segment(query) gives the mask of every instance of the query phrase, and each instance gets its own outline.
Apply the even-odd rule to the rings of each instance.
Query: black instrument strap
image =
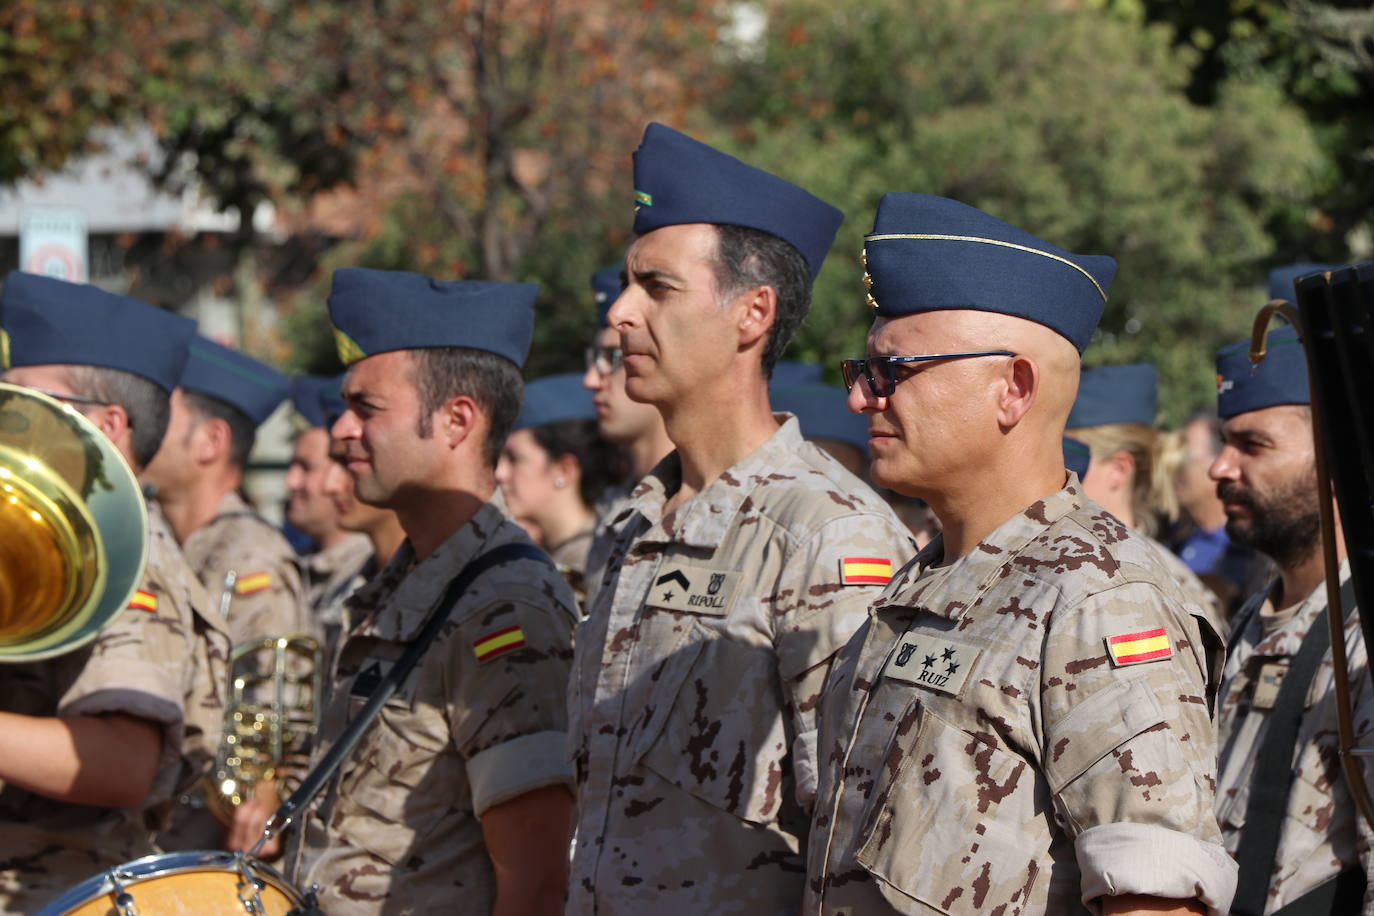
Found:
[[[1293,756],[1309,690],[1322,661],[1330,649],[1330,628],[1325,612],[1315,618],[1285,674],[1269,717],[1268,730],[1258,751],[1250,782],[1245,822],[1236,856],[1239,864],[1237,891],[1231,912],[1236,916],[1263,916],[1294,776]],[[1348,613],[1356,606],[1352,577],[1341,588],[1342,608]]]
[[[1347,869],[1276,911],[1271,916],[1330,916],[1334,914],[1354,914],[1361,912],[1366,886],[1366,878],[1364,870],[1359,864]]]
[[[382,708],[408,676],[434,641],[453,609],[476,578],[496,565],[522,559],[534,560],[546,564],[551,563],[542,551],[528,543],[511,543],[496,547],[470,562],[450,584],[416,638],[409,643],[401,657],[381,679],[356,717],[348,724],[330,749],[292,795],[284,801],[269,821],[268,828],[273,834],[280,834],[331,779],[355,747]]]

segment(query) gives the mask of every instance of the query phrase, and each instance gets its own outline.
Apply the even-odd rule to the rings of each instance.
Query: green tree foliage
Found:
[[[886,190],[921,191],[968,202],[1071,250],[1116,256],[1120,267],[1098,337],[1087,353],[1088,364],[1151,359],[1161,370],[1163,403],[1171,419],[1214,400],[1212,351],[1245,334],[1259,301],[1257,264],[1272,254],[1271,223],[1305,202],[1319,154],[1300,114],[1269,86],[1226,83],[1208,108],[1187,98],[1188,62],[1171,48],[1167,31],[1099,12],[1003,0],[932,0],[915,5],[893,0],[802,0],[775,5],[761,44],[740,57],[702,126],[730,125],[711,133],[752,161],[798,181],[844,209],[848,218],[817,286],[813,313],[795,348],[801,356],[826,362],[861,351],[867,324],[858,256],[878,198]]]

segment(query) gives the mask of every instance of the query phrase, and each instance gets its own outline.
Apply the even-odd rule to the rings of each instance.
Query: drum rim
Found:
[[[114,890],[114,884],[110,879],[110,872],[116,872],[123,883],[134,884],[149,879],[206,870],[206,866],[219,866],[218,871],[236,871],[236,853],[220,850],[197,850],[169,852],[145,856],[104,870],[82,881],[40,909],[34,916],[62,916],[74,907],[109,894]],[[303,896],[273,866],[245,855],[254,877],[263,877],[295,907],[303,904]]]

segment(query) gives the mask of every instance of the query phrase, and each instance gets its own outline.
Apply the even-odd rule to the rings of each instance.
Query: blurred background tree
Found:
[[[1213,400],[1211,351],[1243,334],[1270,265],[1305,258],[1341,260],[1369,252],[1374,196],[1371,16],[1345,0],[751,0],[580,0],[374,0],[365,4],[236,0],[174,5],[156,0],[2,0],[0,21],[0,183],[43,172],[88,149],[98,126],[147,124],[168,155],[150,166],[166,188],[193,185],[239,216],[241,257],[256,260],[253,215],[270,204],[283,231],[315,243],[290,282],[262,279],[281,312],[280,333],[293,368],[327,371],[333,360],[322,308],[331,268],[350,263],[455,276],[537,280],[543,288],[529,375],[575,368],[594,321],[586,277],[624,253],[631,214],[630,156],[647,119],[663,120],[808,187],[848,214],[793,355],[827,363],[860,350],[867,325],[857,258],[878,197],[887,190],[920,191],[962,199],[1075,251],[1112,253],[1121,266],[1089,363],[1149,359],[1159,364],[1169,419]]]

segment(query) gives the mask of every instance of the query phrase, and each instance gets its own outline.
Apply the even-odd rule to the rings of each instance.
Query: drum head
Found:
[[[253,892],[246,888],[242,868],[250,873],[264,916],[287,916],[293,908],[301,906],[303,900],[293,887],[272,868],[249,857],[238,858],[234,853],[209,851],[172,853],[145,857],[94,876],[39,911],[38,916],[122,916],[115,899],[121,888],[131,899],[138,916],[246,916],[251,911],[239,895],[251,897]]]

